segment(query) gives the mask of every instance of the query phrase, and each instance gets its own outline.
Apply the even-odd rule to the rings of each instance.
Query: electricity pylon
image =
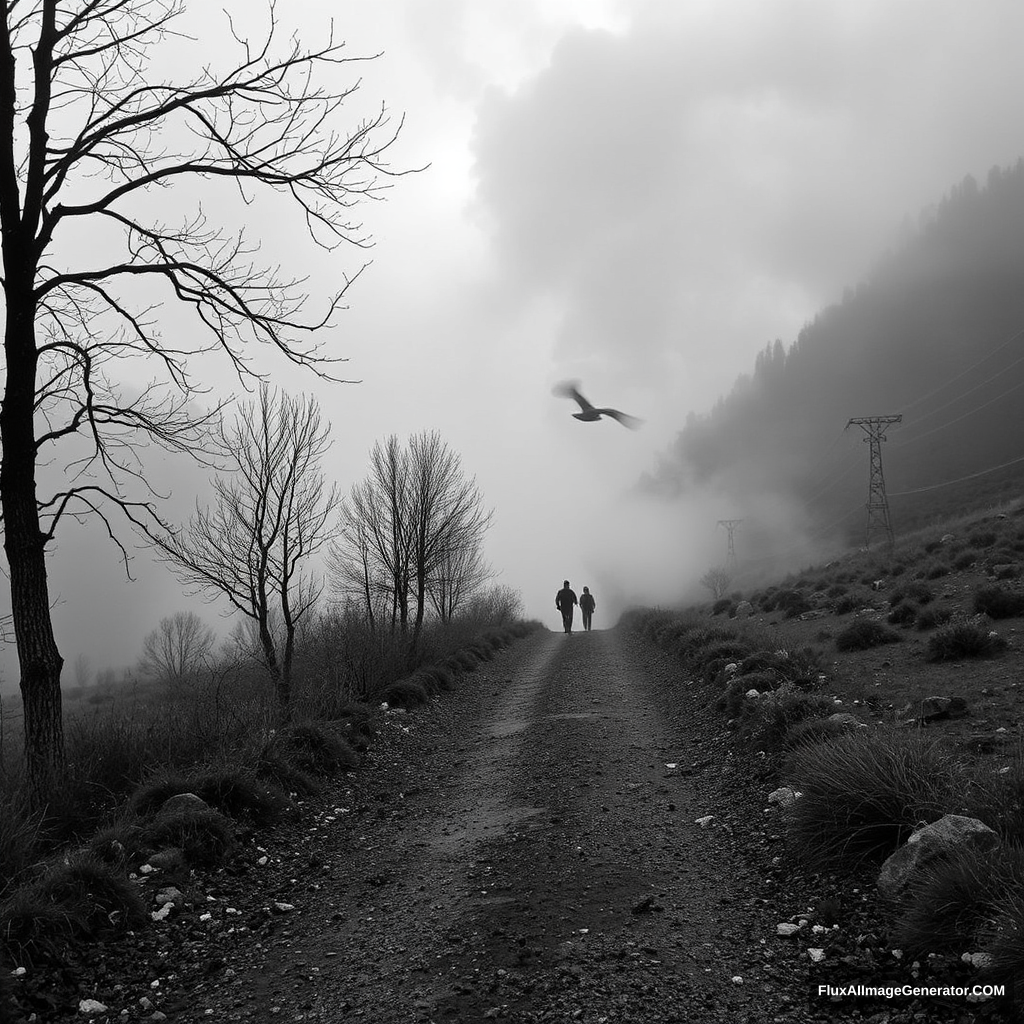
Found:
[[[737,565],[737,560],[734,541],[734,534],[736,527],[744,520],[740,519],[731,519],[727,520],[718,520],[717,525],[726,528],[728,533],[728,549],[726,565],[730,570],[735,570]]]
[[[869,491],[867,504],[866,547],[870,548],[873,530],[876,525],[881,526],[885,532],[890,553],[894,546],[894,538],[886,492],[882,464],[881,443],[886,440],[885,428],[890,425],[899,423],[902,419],[901,415],[865,417],[850,418],[845,429],[852,425],[862,426],[866,434],[864,441],[869,444],[870,458],[869,483]]]

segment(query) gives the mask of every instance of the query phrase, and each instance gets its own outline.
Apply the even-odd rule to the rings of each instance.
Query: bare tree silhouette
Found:
[[[361,200],[380,197],[387,153],[398,131],[383,110],[344,133],[338,125],[343,106],[359,83],[335,91],[317,83],[355,61],[330,34],[311,49],[294,39],[280,40],[273,0],[263,38],[250,42],[231,28],[237,52],[222,73],[208,67],[189,79],[164,81],[149,73],[153,55],[175,34],[186,0],[9,0],[0,23],[0,241],[3,264],[5,378],[0,413],[0,493],[25,715],[25,752],[30,783],[37,800],[65,769],[60,690],[62,660],[52,628],[44,552],[65,515],[99,515],[116,543],[110,512],[117,509],[132,522],[152,525],[155,513],[137,450],[145,441],[202,456],[206,431],[218,412],[198,413],[189,361],[200,353],[219,352],[242,377],[256,372],[251,357],[261,344],[328,377],[339,357],[323,351],[316,332],[330,322],[354,276],[345,276],[318,316],[307,318],[302,284],[260,264],[259,243],[217,226],[189,191],[180,223],[162,222],[183,187],[222,197],[216,183],[231,183],[246,204],[261,196],[296,212],[313,242],[329,250],[345,242],[364,247],[369,239],[350,213]],[[70,442],[73,452],[64,484],[51,494],[37,493],[36,467],[61,442]],[[121,360],[148,367],[153,382],[129,397],[108,373]],[[170,330],[159,312],[164,300],[192,312],[194,328]],[[144,486],[140,497],[125,489],[133,483]]]
[[[232,606],[254,621],[265,664],[275,688],[279,711],[286,720],[291,711],[292,671],[296,631],[322,592],[323,580],[309,568],[309,560],[334,536],[339,498],[334,485],[328,487],[319,465],[330,445],[329,431],[313,398],[274,393],[263,383],[255,400],[242,406],[234,427],[221,433],[225,456],[234,462],[234,473],[217,478],[213,506],[197,509],[187,528],[179,533],[154,536],[162,556],[186,585],[226,598]],[[281,623],[280,635],[273,627],[275,618]]]

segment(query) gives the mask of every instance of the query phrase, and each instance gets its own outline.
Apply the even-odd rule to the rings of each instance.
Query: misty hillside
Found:
[[[889,428],[883,450],[884,471],[896,531],[1018,492],[1024,477],[1024,223],[1024,159],[1010,169],[993,168],[984,187],[968,176],[937,206],[923,212],[916,227],[908,223],[901,246],[882,257],[867,279],[807,325],[788,349],[778,340],[759,353],[752,375],[744,375],[708,415],[690,415],[673,445],[641,483],[645,489],[667,495],[710,486],[734,497],[753,521],[765,499],[783,497],[801,509],[815,534],[863,537],[869,454],[861,427],[844,428],[851,417],[903,414],[903,423]]]

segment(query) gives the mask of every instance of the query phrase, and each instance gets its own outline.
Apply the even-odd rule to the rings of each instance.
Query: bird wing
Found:
[[[577,382],[571,381],[565,381],[556,385],[553,390],[553,394],[559,397],[565,397],[570,398],[576,401],[584,412],[592,411],[594,407],[581,395],[577,387]]]
[[[640,419],[615,409],[606,408],[598,410],[599,413],[609,416],[617,421],[627,428],[635,430],[644,422]]]

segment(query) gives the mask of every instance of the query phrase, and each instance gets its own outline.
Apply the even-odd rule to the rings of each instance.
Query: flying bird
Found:
[[[597,421],[603,416],[609,416],[630,429],[637,429],[643,421],[613,408],[596,408],[580,393],[577,387],[577,382],[568,381],[557,384],[553,390],[554,396],[572,398],[579,404],[581,411],[572,414],[574,418],[583,421]]]

